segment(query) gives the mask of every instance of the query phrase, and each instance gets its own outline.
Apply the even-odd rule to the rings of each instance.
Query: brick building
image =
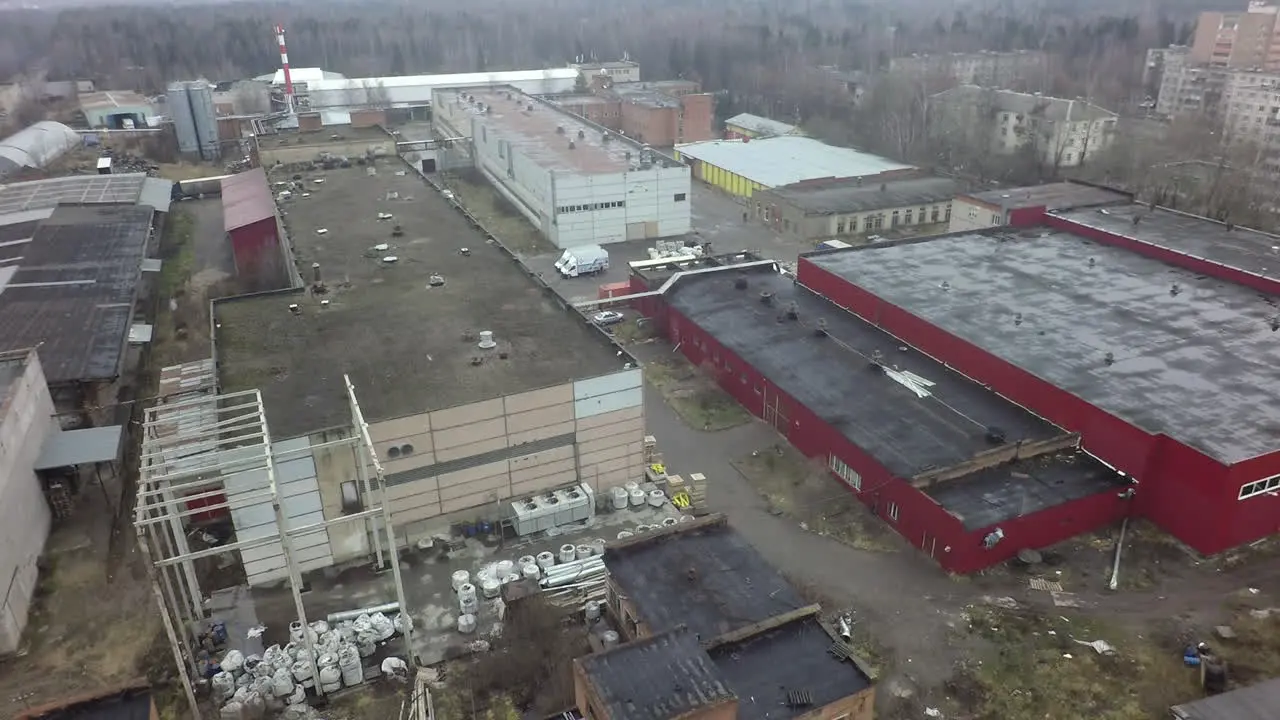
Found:
[[[611,82],[598,78],[591,93],[556,96],[549,99],[568,111],[641,142],[657,148],[671,147],[678,143],[703,141],[712,138],[715,106],[714,95],[701,92],[697,82],[682,80],[643,82]]]

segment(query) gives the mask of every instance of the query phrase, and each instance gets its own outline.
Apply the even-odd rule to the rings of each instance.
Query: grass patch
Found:
[[[751,420],[751,415],[708,377],[681,357],[674,357],[670,359],[647,363],[644,367],[645,379],[661,392],[667,402],[690,428],[707,431],[721,431],[747,423]]]
[[[644,342],[656,337],[651,329],[652,323],[644,318],[636,318],[627,320],[614,326],[611,330],[611,334],[619,343],[624,345]]]
[[[166,301],[182,293],[185,285],[192,275],[195,262],[194,235],[195,220],[191,213],[180,209],[170,214],[166,236],[162,244],[161,255],[163,261],[158,286],[161,299]]]
[[[968,635],[985,640],[990,650],[961,668],[949,692],[961,705],[960,711],[982,720],[1065,720],[1084,717],[1100,720],[1135,720],[1166,716],[1169,706],[1203,697],[1197,670],[1183,666],[1181,648],[1191,639],[1168,626],[1145,633],[1117,626],[1098,618],[983,606],[967,609]],[[1246,613],[1236,621],[1237,639],[1210,641],[1220,655],[1227,660],[1235,684],[1246,684],[1280,672],[1280,616],[1252,617]],[[1078,641],[1104,640],[1115,648],[1114,654],[1100,654]]]
[[[473,169],[450,173],[442,178],[447,188],[455,193],[457,200],[490,232],[500,240],[502,244],[514,253],[525,255],[534,255],[558,252],[542,235],[541,231],[532,224],[478,172]]]
[[[733,465],[760,493],[768,501],[771,511],[803,524],[805,528],[818,534],[831,537],[858,549],[879,552],[895,552],[905,547],[900,538],[853,495],[851,491],[829,472],[824,463],[807,459],[789,445],[778,444],[764,448],[732,461]]]

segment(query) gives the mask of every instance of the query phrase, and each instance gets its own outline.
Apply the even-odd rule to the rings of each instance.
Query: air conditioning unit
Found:
[[[557,491],[556,496],[560,497],[566,523],[584,521],[591,518],[592,512],[589,506],[591,499],[583,490],[581,486]]]
[[[515,518],[515,531],[518,536],[526,536],[539,532],[538,521],[544,512],[539,504],[531,498],[526,498],[511,503]]]

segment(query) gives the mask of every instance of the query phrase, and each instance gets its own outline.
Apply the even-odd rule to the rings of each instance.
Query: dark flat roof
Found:
[[[1280,449],[1280,386],[1274,382],[1278,336],[1270,327],[1276,299],[1238,285],[1198,275],[1134,253],[1045,227],[1017,233],[1005,230],[942,236],[821,254],[808,258],[816,265],[1150,433],[1163,433],[1229,464]],[[1112,353],[1114,364],[1106,365],[1106,353]]]
[[[151,717],[152,701],[150,690],[140,688],[116,692],[106,696],[83,700],[74,700],[60,705],[48,706],[31,710],[19,716],[19,720],[147,720]]]
[[[579,662],[606,707],[597,709],[618,720],[665,720],[682,716],[698,708],[717,704],[735,698],[723,675],[691,631],[677,628],[597,654],[585,656]]]
[[[739,700],[737,719],[742,720],[788,720],[869,688],[873,681],[852,662],[839,659],[829,651],[834,640],[816,618],[810,616],[753,636],[741,642],[719,646],[710,651],[711,659]],[[811,705],[792,708],[788,703],[788,692],[808,692]]]
[[[640,617],[654,634],[684,626],[702,642],[805,606],[804,602],[777,569],[771,565],[743,538],[725,524],[720,524],[668,534],[624,547],[606,549],[605,561],[613,578],[632,600]]]
[[[988,468],[922,489],[924,493],[961,521],[966,530],[979,530],[996,524],[1100,493],[1115,491],[1128,485],[1117,472],[1082,450],[1074,448]]]
[[[63,206],[38,226],[30,242],[0,248],[0,263],[17,271],[0,280],[0,351],[39,347],[39,357],[48,383],[111,380],[118,375],[141,276],[141,262],[145,255],[153,213],[151,207],[109,205]]]
[[[1280,713],[1280,679],[1272,679],[1254,685],[1172,707],[1172,716],[1178,720],[1274,720]]]
[[[276,208],[271,190],[265,171],[261,168],[255,168],[245,172],[225,177],[221,180],[221,192],[224,220],[224,231],[229,232],[275,216]]]
[[[1152,209],[1141,204],[1127,204],[1122,206],[1067,211],[1056,213],[1077,223],[1181,253],[1204,259],[1246,272],[1280,280],[1280,236],[1238,227],[1228,230],[1225,223],[1161,208]],[[1136,215],[1142,218],[1136,226],[1132,221]]]
[[[926,470],[955,466],[992,447],[986,437],[988,427],[1002,428],[1008,441],[1049,439],[1063,433],[1059,428],[965,377],[773,271],[751,273],[746,291],[734,288],[736,272],[728,271],[683,278],[669,293],[669,304],[838,431],[895,475],[908,479]],[[878,350],[886,367],[895,366],[933,383],[923,399],[871,361]],[[777,320],[792,301],[798,305],[799,321]],[[762,304],[758,298],[762,290],[774,293],[773,307]],[[817,320],[825,319],[829,337],[819,337],[815,331]]]
[[[1034,207],[1045,207],[1050,211],[1130,203],[1133,195],[1073,182],[1060,182],[1035,186],[1001,189],[965,194],[961,197],[971,198],[1005,210]]]
[[[513,260],[491,244],[457,210],[413,174],[396,176],[405,166],[396,159],[378,164],[378,174],[370,178],[360,166],[324,172],[325,182],[290,206],[291,237],[304,278],[311,279],[311,263],[321,263],[327,294],[282,292],[232,299],[216,303],[219,374],[224,392],[260,388],[273,435],[285,439],[350,422],[342,375],[349,372],[370,423],[621,371],[627,361],[600,331],[525,274]],[[492,351],[480,351],[473,336],[481,330],[491,330],[499,347]],[[446,279],[443,287],[427,286],[433,272]],[[378,212],[392,213],[394,221],[378,222]],[[395,223],[403,227],[404,237],[390,236]],[[291,315],[287,306],[297,303],[302,315]],[[391,245],[385,252],[371,249],[382,242]],[[392,265],[381,261],[391,254],[399,259]],[[484,357],[480,366],[470,364],[474,357]]]
[[[824,215],[902,207],[950,201],[957,195],[960,185],[956,180],[946,178],[926,177],[880,183],[870,182],[864,183],[848,180],[832,183],[807,186],[803,183],[774,189],[767,192],[809,214]]]

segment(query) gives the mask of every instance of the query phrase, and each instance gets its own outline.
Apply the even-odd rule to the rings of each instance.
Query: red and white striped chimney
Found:
[[[289,111],[293,111],[294,107],[294,93],[291,79],[291,75],[285,40],[285,31],[281,24],[275,25],[275,31],[280,53],[285,87],[285,92],[287,107]]]

